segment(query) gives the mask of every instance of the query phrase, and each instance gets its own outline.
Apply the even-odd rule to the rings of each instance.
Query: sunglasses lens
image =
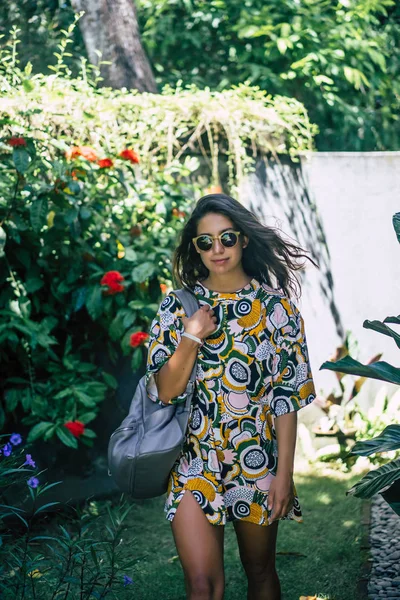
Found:
[[[211,237],[207,235],[204,235],[197,238],[197,245],[200,250],[203,251],[207,251],[211,249],[212,247],[213,242]]]
[[[233,232],[227,232],[222,234],[221,239],[221,243],[226,247],[232,247],[236,245],[238,238],[237,234]]]

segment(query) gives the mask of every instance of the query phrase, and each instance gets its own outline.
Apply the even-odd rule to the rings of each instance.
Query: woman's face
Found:
[[[206,268],[212,273],[216,275],[221,275],[236,270],[241,263],[243,249],[248,245],[248,237],[241,235],[234,247],[225,247],[219,239],[214,239],[211,250],[203,251],[197,248],[195,249],[200,255],[202,261]],[[204,234],[212,236],[217,236],[225,232],[234,231],[239,230],[230,219],[224,215],[216,213],[208,213],[198,221],[197,232],[197,236]]]

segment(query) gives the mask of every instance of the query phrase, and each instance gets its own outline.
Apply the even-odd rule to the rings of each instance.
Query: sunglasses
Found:
[[[224,232],[217,236],[212,236],[208,234],[203,234],[191,239],[196,248],[201,251],[206,252],[212,249],[214,240],[218,239],[223,246],[227,248],[231,248],[235,246],[238,242],[241,232],[237,231],[228,231]]]

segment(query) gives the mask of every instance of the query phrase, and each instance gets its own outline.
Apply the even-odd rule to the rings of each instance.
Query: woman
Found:
[[[285,241],[272,229],[261,224],[252,213],[231,197],[221,194],[211,194],[200,199],[184,228],[174,259],[174,275],[176,280],[193,291],[200,305],[196,313],[187,318],[177,297],[172,292],[163,300],[151,327],[146,378],[148,393],[154,401],[167,404],[186,401],[185,391],[194,363],[197,358],[197,377],[186,441],[181,454],[171,472],[166,501],[166,509],[185,576],[187,599],[219,600],[224,596],[223,549],[224,524],[233,520],[243,566],[248,577],[248,600],[277,600],[281,597],[279,580],[275,567],[275,550],[279,519],[301,520],[301,511],[292,479],[298,410],[313,401],[315,394],[301,315],[287,295],[299,287],[293,272],[304,266],[296,261],[306,256],[301,249]]]

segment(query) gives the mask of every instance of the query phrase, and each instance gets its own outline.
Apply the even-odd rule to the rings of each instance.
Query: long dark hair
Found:
[[[257,279],[261,283],[274,287],[278,286],[289,296],[293,294],[298,297],[301,291],[301,286],[295,272],[304,268],[305,259],[309,260],[316,266],[316,264],[301,247],[283,239],[277,229],[261,224],[255,215],[234,198],[224,194],[209,194],[201,198],[197,203],[181,234],[180,242],[174,253],[173,264],[173,275],[178,285],[193,288],[197,280],[207,279],[209,271],[203,263],[192,242],[192,238],[196,237],[198,221],[208,213],[218,213],[227,217],[232,221],[234,228],[247,237],[249,241],[247,247],[243,249],[242,260],[242,266],[247,275]]]

